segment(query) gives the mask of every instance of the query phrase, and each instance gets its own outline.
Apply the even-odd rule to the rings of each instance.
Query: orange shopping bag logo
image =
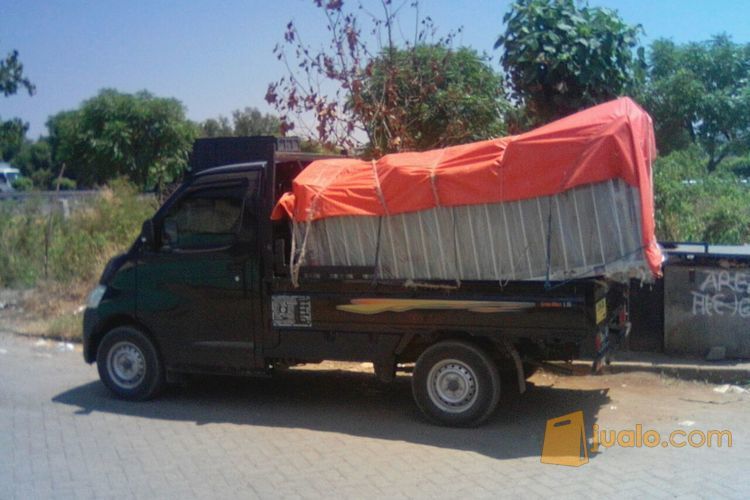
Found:
[[[541,461],[543,463],[578,467],[589,462],[584,425],[584,418],[582,410],[548,420],[546,424]]]

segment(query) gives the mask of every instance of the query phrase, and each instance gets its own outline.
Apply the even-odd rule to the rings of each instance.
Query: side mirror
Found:
[[[155,235],[154,224],[152,219],[147,219],[143,224],[140,239],[141,243],[147,248],[150,249],[154,249]]]

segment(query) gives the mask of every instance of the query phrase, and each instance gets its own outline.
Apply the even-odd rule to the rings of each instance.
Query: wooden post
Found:
[[[54,210],[51,206],[50,210],[47,227],[45,233],[45,242],[44,240],[45,248],[44,275],[46,281],[48,278],[48,255],[51,237],[53,217],[54,215]],[[56,183],[55,193],[59,193],[60,189],[61,181],[64,173],[65,167],[65,163],[63,163],[61,169],[57,178]]]

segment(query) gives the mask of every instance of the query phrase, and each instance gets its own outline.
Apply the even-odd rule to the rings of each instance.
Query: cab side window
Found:
[[[192,191],[179,200],[168,212],[163,220],[161,237],[162,247],[177,249],[207,249],[228,246],[235,242],[242,223],[243,203],[246,189],[243,185],[230,187],[211,187]]]

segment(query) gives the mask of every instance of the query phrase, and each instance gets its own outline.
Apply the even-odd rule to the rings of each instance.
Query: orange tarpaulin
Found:
[[[651,163],[656,153],[652,121],[648,114],[629,98],[621,98],[588,109],[523,134],[424,152],[412,152],[387,155],[376,161],[365,161],[349,158],[319,160],[310,164],[294,179],[292,192],[284,194],[273,211],[272,218],[281,220],[285,215],[296,221],[305,222],[336,216],[366,215],[370,216],[391,215],[440,207],[505,202],[557,194],[578,186],[619,178],[640,191],[642,239],[645,256],[653,273],[659,275],[662,258],[655,236]]]

